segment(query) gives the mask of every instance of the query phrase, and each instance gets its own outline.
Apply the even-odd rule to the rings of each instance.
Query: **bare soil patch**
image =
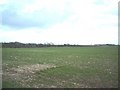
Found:
[[[12,68],[12,70],[18,73],[36,73],[34,72],[45,70],[49,68],[55,68],[56,66],[55,65],[47,64],[36,64],[32,65],[25,65],[20,67],[19,65],[18,68]]]

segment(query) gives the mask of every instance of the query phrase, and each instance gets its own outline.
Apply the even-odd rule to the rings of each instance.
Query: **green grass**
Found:
[[[63,47],[38,48],[3,48],[3,52],[2,57],[3,61],[3,72],[8,74],[3,74],[3,87],[28,87],[32,88],[43,87],[60,87],[69,88],[67,87],[76,88],[83,88],[106,87],[118,87],[118,49],[116,46],[114,46],[109,47]],[[55,68],[50,68],[45,70],[39,71],[38,71],[33,74],[18,75],[18,74],[11,70],[11,68],[16,68],[21,67],[25,65],[34,65],[36,64],[53,64],[57,67]],[[11,75],[14,74],[13,76]]]

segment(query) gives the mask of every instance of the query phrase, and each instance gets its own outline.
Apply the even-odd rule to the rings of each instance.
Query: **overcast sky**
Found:
[[[120,0],[0,0],[0,11],[1,15],[0,22],[0,42],[12,42],[16,41],[24,43],[42,43],[51,42],[55,44],[62,44],[66,43],[73,44],[104,44],[108,43],[113,44],[118,44],[118,1]]]

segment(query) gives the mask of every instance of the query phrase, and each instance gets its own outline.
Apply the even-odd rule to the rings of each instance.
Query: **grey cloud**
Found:
[[[3,10],[2,17],[2,24],[5,25],[13,27],[20,28],[30,27],[37,26],[41,27],[42,26],[42,22],[39,21],[38,23],[38,19],[36,22],[34,19],[25,19],[22,17],[16,14],[18,13],[14,10],[12,9],[8,9],[4,11]]]
[[[68,12],[64,12],[64,16],[63,14],[62,16],[55,12],[52,12],[48,13],[48,11],[46,9],[42,10],[39,11],[34,13],[22,16],[21,16],[18,14],[20,6],[18,8],[17,5],[14,5],[12,4],[6,7],[8,8],[2,11],[2,25],[6,25],[11,27],[20,28],[36,27],[44,28],[56,23],[64,21],[66,17],[67,18],[70,14]],[[31,18],[28,18],[29,17]]]

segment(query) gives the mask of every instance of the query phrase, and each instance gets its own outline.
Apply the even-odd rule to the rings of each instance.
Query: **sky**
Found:
[[[15,41],[25,43],[49,43],[51,42],[55,44],[79,44],[83,45],[92,44],[118,44],[118,1],[120,0],[0,0],[0,42],[13,42]]]

